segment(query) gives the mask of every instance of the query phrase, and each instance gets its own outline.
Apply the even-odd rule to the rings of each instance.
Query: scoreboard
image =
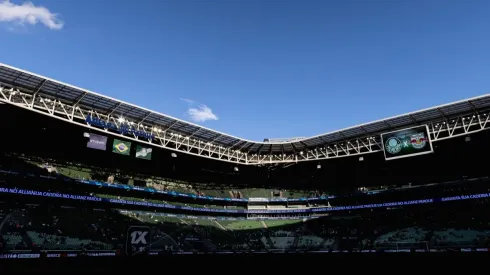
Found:
[[[381,136],[385,158],[387,160],[391,160],[425,154],[432,153],[433,149],[427,125],[423,125],[383,134]]]

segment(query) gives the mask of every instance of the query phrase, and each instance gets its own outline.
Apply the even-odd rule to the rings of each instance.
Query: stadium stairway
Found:
[[[202,241],[204,246],[209,250],[207,251],[217,251],[218,249],[218,248],[211,240],[207,239],[203,239],[203,241]]]
[[[270,249],[273,249],[274,248],[274,244],[269,235],[267,231],[268,227],[266,223],[264,221],[260,221],[260,222],[264,229],[262,230],[265,232],[264,236],[268,245]]]
[[[260,221],[261,225],[262,223],[263,228],[267,229],[268,228],[267,224],[263,221]]]
[[[320,244],[319,246],[320,248],[324,248],[325,245],[329,239],[327,238],[323,238],[323,240]]]
[[[24,228],[23,228],[21,229],[20,230],[20,234],[23,239],[25,244],[26,244],[29,249],[33,249],[35,248],[33,244],[33,242],[29,236]]]
[[[430,230],[427,234],[424,241],[429,242],[433,239],[434,235],[434,231],[432,230]]]
[[[225,231],[228,230],[226,228],[217,221],[215,220],[212,221],[217,225],[217,227]]]
[[[269,235],[270,234],[265,234],[265,238],[268,245],[270,249],[274,249],[275,248],[274,244]]]
[[[0,223],[0,234],[1,234],[8,229],[8,219],[9,221],[11,214],[12,216],[12,213],[8,213],[3,219]]]
[[[300,233],[295,236],[292,246],[292,249],[297,249],[298,247],[298,245],[299,241],[303,234],[303,231],[300,232]]]

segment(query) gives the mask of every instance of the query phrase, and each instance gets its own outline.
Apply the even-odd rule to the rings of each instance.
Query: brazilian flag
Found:
[[[140,145],[136,145],[136,158],[146,159],[147,160],[151,160],[152,156],[152,148],[147,148]]]
[[[131,142],[122,141],[117,139],[114,139],[113,145],[112,152],[124,155],[128,155],[130,154]]]

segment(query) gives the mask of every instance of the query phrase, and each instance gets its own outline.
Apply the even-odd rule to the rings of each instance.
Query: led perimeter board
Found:
[[[432,153],[433,149],[427,125],[423,125],[383,134],[381,136],[385,158],[387,160],[391,160],[425,154]]]

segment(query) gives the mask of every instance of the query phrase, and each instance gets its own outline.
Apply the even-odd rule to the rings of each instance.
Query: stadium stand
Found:
[[[402,249],[429,249],[470,248],[486,247],[490,241],[489,219],[485,213],[489,207],[488,202],[465,203],[443,208],[449,213],[442,212],[436,208],[419,207],[409,211],[402,209],[368,211],[356,216],[348,215],[301,220],[277,221],[244,220],[234,221],[219,220],[215,217],[163,216],[150,212],[137,212],[125,210],[97,209],[85,209],[70,207],[54,207],[47,205],[27,205],[20,209],[15,203],[9,204],[10,213],[2,220],[3,251],[10,251],[111,251],[120,251],[124,245],[126,229],[131,225],[147,225],[152,227],[152,250],[160,252],[197,251],[267,250],[274,251],[297,250],[327,250]],[[464,210],[475,209],[475,205],[479,208],[470,215],[461,212],[460,206]]]

